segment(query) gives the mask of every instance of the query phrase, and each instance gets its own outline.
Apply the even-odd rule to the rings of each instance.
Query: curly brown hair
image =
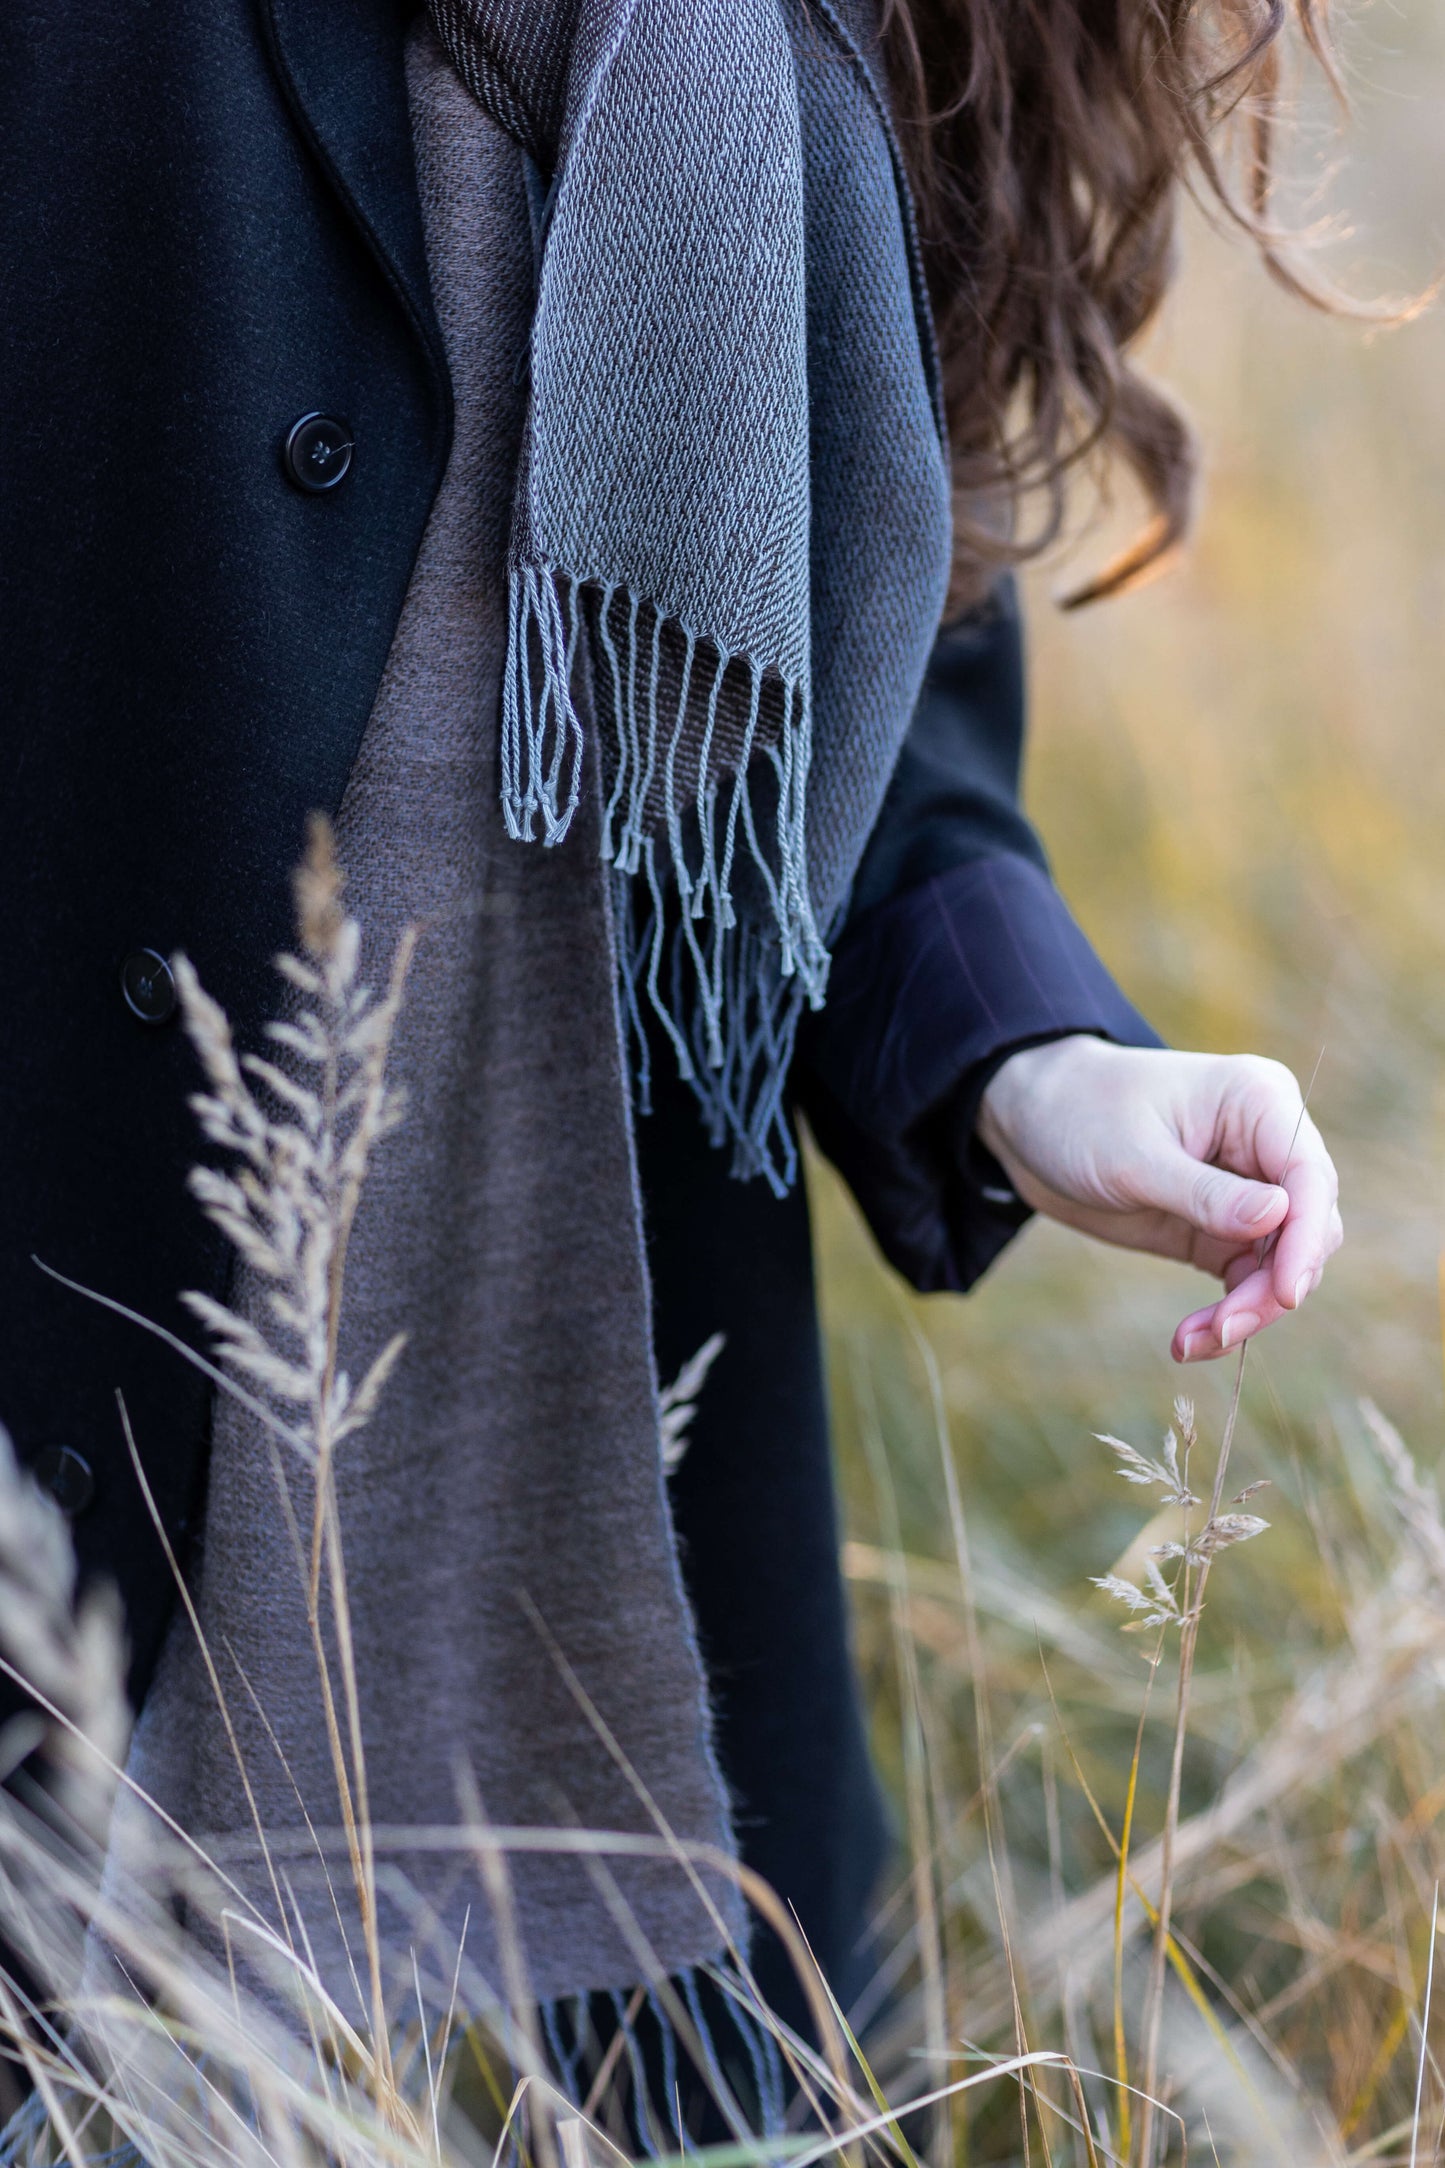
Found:
[[[1067,599],[1069,606],[1119,592],[1160,560],[1189,528],[1197,466],[1193,436],[1177,405],[1131,363],[1131,349],[1159,308],[1173,272],[1180,192],[1188,185],[1255,242],[1272,274],[1293,291],[1322,306],[1331,299],[1293,264],[1271,222],[1272,154],[1281,104],[1281,37],[1291,24],[1338,90],[1322,0],[884,0],[884,40],[904,151],[911,170],[942,356],[956,489],[955,606],[979,596],[1003,565],[1038,553],[1059,535],[1071,478],[1083,463],[1118,456],[1144,489],[1150,517],[1135,543]]]

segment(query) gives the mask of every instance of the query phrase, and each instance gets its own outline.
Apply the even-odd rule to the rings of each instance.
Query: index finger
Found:
[[[1261,1265],[1268,1261],[1273,1297],[1286,1309],[1298,1308],[1339,1241],[1337,1216],[1338,1178],[1333,1160],[1311,1116],[1297,1103],[1292,1109],[1282,1095],[1267,1109],[1257,1132],[1256,1146],[1263,1171],[1286,1191],[1290,1201],[1285,1221],[1261,1249]]]

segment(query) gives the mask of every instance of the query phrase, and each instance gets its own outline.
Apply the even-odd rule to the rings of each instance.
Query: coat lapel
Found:
[[[407,30],[415,9],[405,0],[260,0],[260,11],[274,67],[300,127],[382,268],[425,349],[445,395],[448,379],[444,351],[432,303],[406,93],[404,53]]]

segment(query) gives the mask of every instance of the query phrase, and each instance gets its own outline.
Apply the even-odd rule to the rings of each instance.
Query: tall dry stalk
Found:
[[[1207,1519],[1198,1538],[1193,1537],[1186,1522],[1181,1558],[1182,1597],[1178,1688],[1168,1790],[1162,1834],[1160,1890],[1148,1981],[1139,2152],[1141,2168],[1153,2168],[1159,2045],[1174,1892],[1174,1848],[1180,1813],[1183,1765],[1189,1722],[1190,1698],[1205,1589],[1213,1560],[1221,1549],[1262,1531],[1263,1525],[1252,1516],[1222,1516],[1223,1490],[1238,1417],[1248,1346],[1247,1340],[1240,1350],[1232,1397],[1216,1463]],[[1185,1468],[1195,1439],[1192,1407],[1185,1426]]]
[[[1189,1516],[1201,1502],[1189,1487],[1190,1462],[1198,1442],[1193,1404],[1181,1398],[1175,1405],[1175,1424],[1166,1435],[1162,1460],[1153,1460],[1118,1438],[1103,1437],[1119,1458],[1118,1473],[1130,1483],[1159,1489],[1162,1504],[1180,1509],[1183,1519],[1181,1538],[1154,1547],[1146,1562],[1144,1587],[1114,1574],[1096,1577],[1095,1584],[1132,1611],[1131,1629],[1178,1629],[1180,1640],[1178,1678],[1168,1787],[1160,1846],[1160,1884],[1144,2009],[1144,2043],[1138,2149],[1139,2168],[1154,2168],[1160,2031],[1171,1936],[1177,1837],[1192,1688],[1205,1589],[1214,1559],[1223,1551],[1264,1532],[1268,1524],[1254,1514],[1222,1512],[1224,1486],[1238,1419],[1247,1345],[1241,1349],[1231,1401],[1218,1455],[1207,1516],[1196,1532]],[[1122,1973],[1122,1902],[1127,1870],[1127,1843],[1121,1841],[1115,1897],[1115,1969],[1117,2013]],[[1126,1832],[1131,1825],[1138,1753],[1137,1742],[1126,1816]],[[1116,2054],[1124,2077],[1122,2027],[1116,2016]],[[1175,1579],[1169,1581],[1160,1561],[1176,1561]],[[1250,1485],[1232,1503],[1245,1504],[1254,1487]]]
[[[268,1026],[268,1037],[293,1058],[289,1070],[252,1052],[237,1056],[228,1020],[183,956],[175,964],[183,1016],[210,1087],[191,1101],[203,1133],[232,1159],[230,1168],[199,1167],[190,1176],[192,1191],[264,1289],[269,1328],[199,1292],[183,1299],[212,1334],[221,1361],[250,1379],[286,1413],[285,1436],[300,1452],[315,1485],[305,1603],[368,1969],[378,2086],[394,2095],[359,1692],[336,1482],[336,1451],[369,1421],[406,1340],[399,1333],[380,1351],[355,1389],[338,1359],[348,1246],[371,1155],[403,1116],[403,1099],[387,1080],[387,1061],[417,936],[410,926],[401,935],[380,1001],[360,979],[361,928],[342,908],[343,879],[329,822],[315,815],[295,885],[299,953],[278,956],[277,971],[301,998],[293,1016]],[[345,1723],[337,1699],[321,1602],[325,1575]]]

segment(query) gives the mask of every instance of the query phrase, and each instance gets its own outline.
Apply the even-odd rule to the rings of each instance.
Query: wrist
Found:
[[[1019,1049],[1000,1064],[980,1098],[975,1127],[977,1141],[1001,1164],[1007,1166],[1014,1140],[1026,1115],[1046,1111],[1048,1098],[1078,1079],[1081,1063],[1092,1063],[1097,1057],[1106,1060],[1119,1050],[1111,1042],[1093,1033],[1075,1033]]]

